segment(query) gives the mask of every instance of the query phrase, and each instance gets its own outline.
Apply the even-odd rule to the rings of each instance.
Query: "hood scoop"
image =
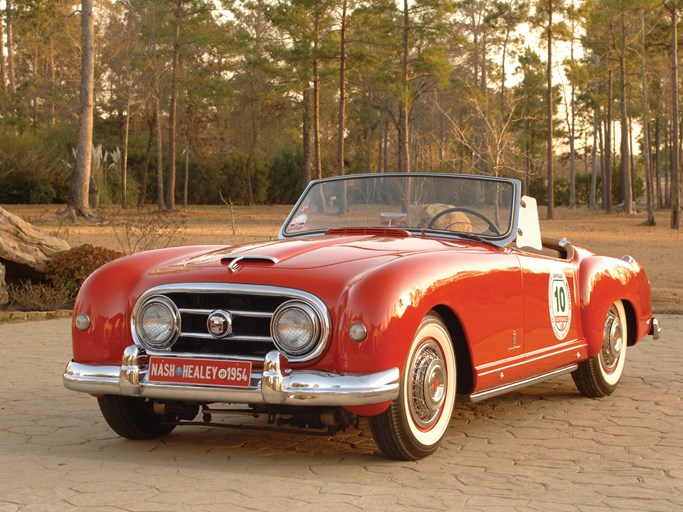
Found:
[[[236,272],[242,267],[251,265],[258,266],[270,266],[279,263],[279,259],[272,256],[246,255],[238,255],[234,256],[222,257],[220,261],[222,265],[226,265],[231,272]]]

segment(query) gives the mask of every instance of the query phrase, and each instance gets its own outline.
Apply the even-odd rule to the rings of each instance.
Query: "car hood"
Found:
[[[280,240],[218,248],[165,263],[152,269],[152,274],[198,271],[221,267],[234,272],[259,272],[266,269],[279,270],[312,270],[348,264],[354,267],[355,272],[382,265],[392,260],[418,253],[455,250],[468,251],[485,251],[491,249],[475,243],[446,240],[429,239],[409,236],[383,236],[367,235],[328,235],[290,240]]]

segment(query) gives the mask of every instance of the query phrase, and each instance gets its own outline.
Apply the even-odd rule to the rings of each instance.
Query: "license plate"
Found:
[[[225,360],[151,357],[149,363],[148,381],[156,382],[232,387],[248,387],[251,379],[251,362],[245,361],[231,361]]]

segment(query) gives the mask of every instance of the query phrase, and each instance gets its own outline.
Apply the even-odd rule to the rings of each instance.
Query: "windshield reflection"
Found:
[[[284,236],[294,236],[321,233],[331,229],[356,228],[395,228],[417,232],[431,231],[456,234],[467,234],[472,238],[499,240],[509,238],[516,217],[514,208],[518,201],[514,180],[498,179],[483,177],[448,175],[391,174],[387,175],[367,175],[351,176],[314,182],[308,187],[288,218],[282,232]]]

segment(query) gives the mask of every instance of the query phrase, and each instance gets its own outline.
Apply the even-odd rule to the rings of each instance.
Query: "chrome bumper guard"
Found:
[[[650,333],[653,337],[654,340],[658,340],[660,337],[662,329],[657,319],[653,317],[652,319]]]
[[[318,371],[288,370],[287,357],[279,351],[271,351],[266,355],[262,372],[252,371],[250,387],[225,387],[149,382],[147,378],[148,367],[140,363],[140,359],[152,355],[136,345],[125,348],[121,366],[84,364],[72,361],[68,363],[63,377],[65,387],[70,390],[95,394],[109,394],[171,400],[194,401],[202,403],[219,402],[253,404],[277,404],[319,406],[353,406],[374,404],[395,400],[399,394],[399,369],[395,368],[375,373],[343,375]],[[174,357],[174,354],[162,353],[163,357]],[[188,357],[188,354],[179,354],[175,357]]]

